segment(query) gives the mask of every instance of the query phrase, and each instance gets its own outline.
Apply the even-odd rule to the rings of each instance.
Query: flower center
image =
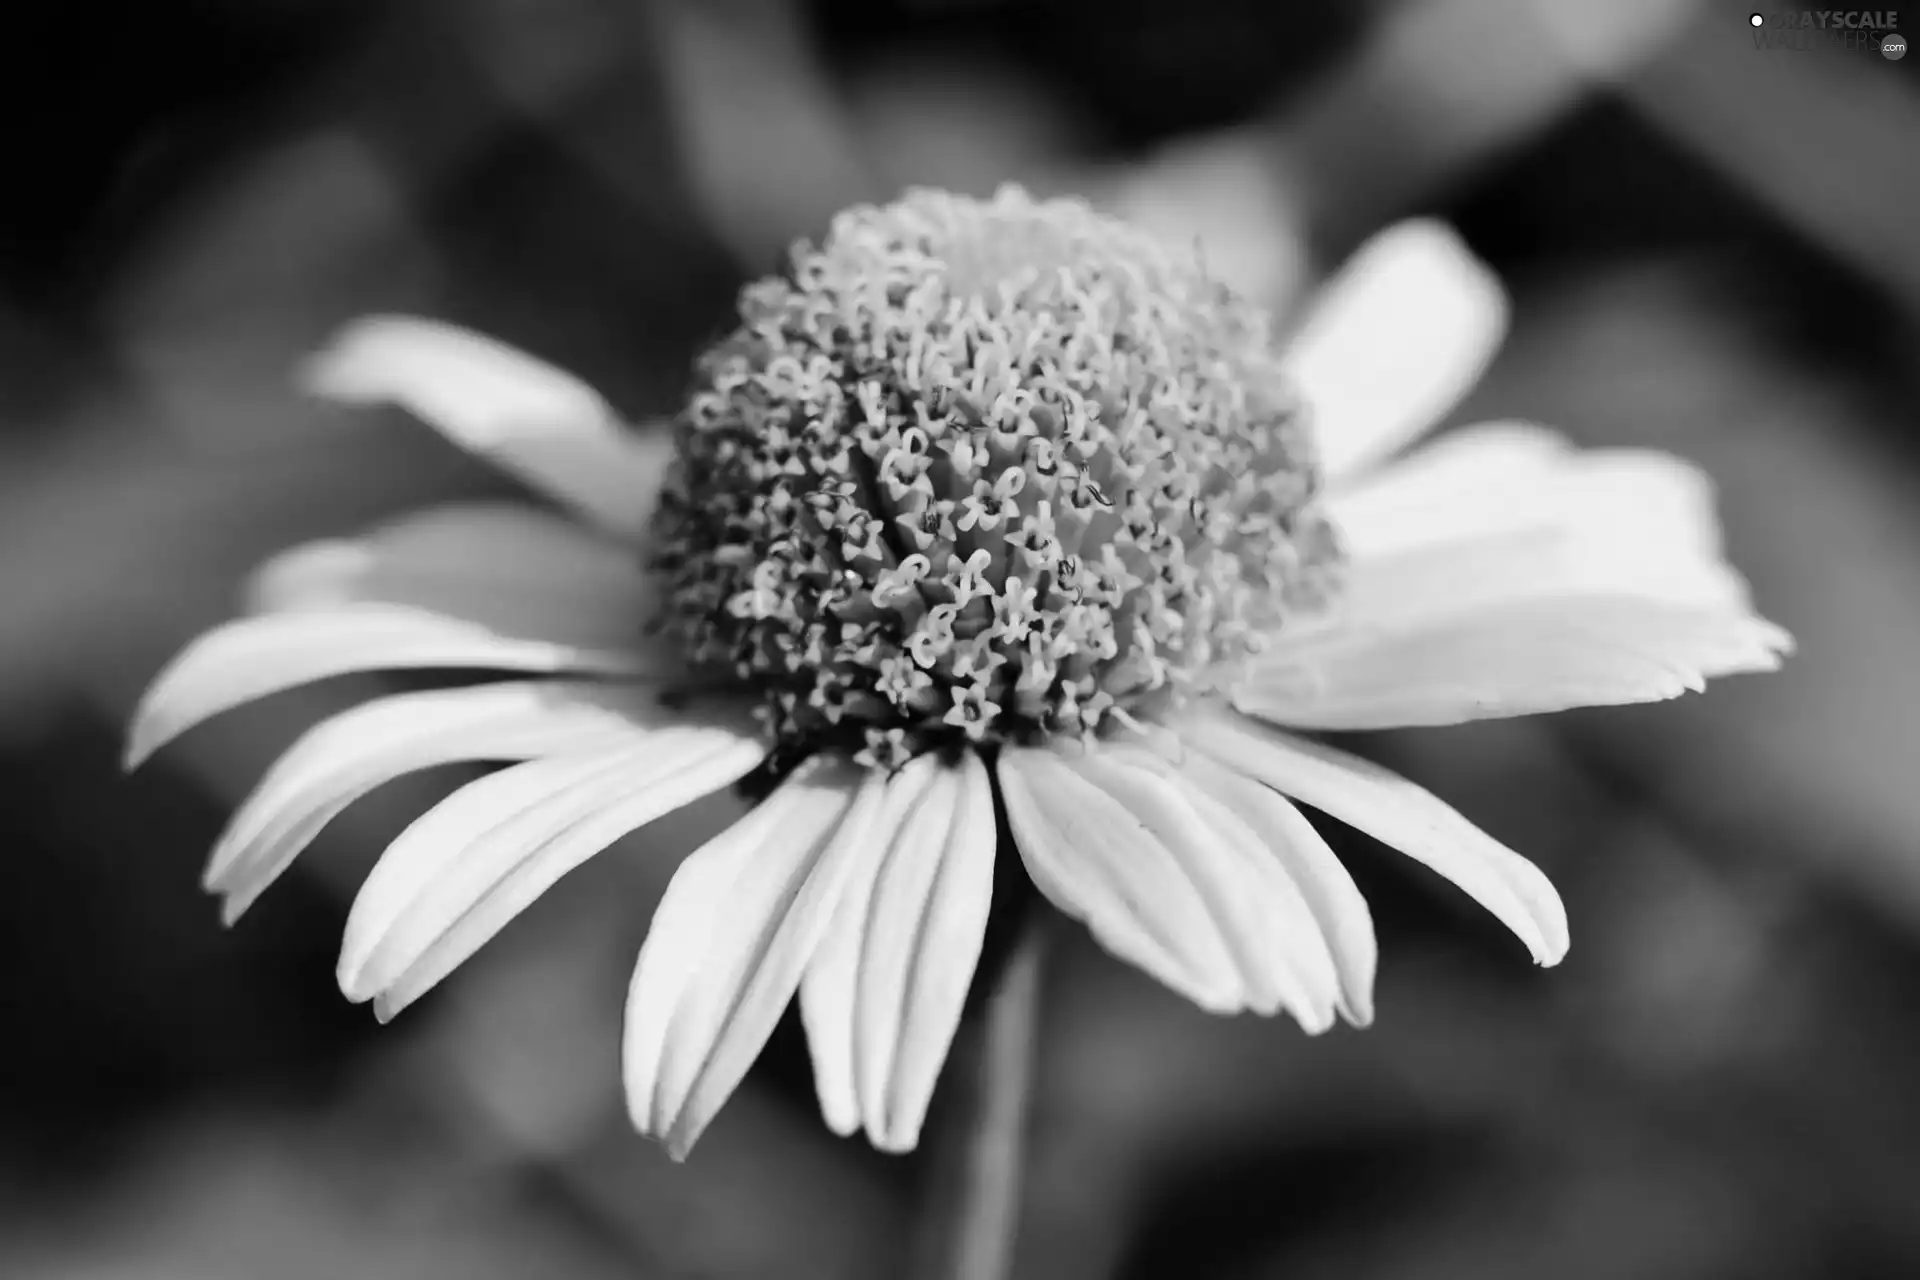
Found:
[[[678,459],[661,506],[657,567],[671,586],[665,625],[701,664],[722,665],[763,694],[763,715],[783,745],[810,749],[843,743],[866,763],[892,765],[946,742],[992,743],[1091,733],[1157,709],[1325,598],[1340,560],[1329,528],[1312,507],[1318,476],[1312,438],[1269,345],[1265,315],[1209,279],[1198,264],[1074,201],[1036,201],[1010,187],[988,202],[921,190],[886,208],[857,207],[837,217],[823,246],[797,248],[790,273],[743,290],[740,327],[705,355],[678,427]]]

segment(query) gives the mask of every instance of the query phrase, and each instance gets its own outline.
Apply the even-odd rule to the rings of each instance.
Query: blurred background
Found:
[[[726,324],[734,290],[843,205],[927,182],[985,195],[1003,179],[1085,196],[1204,248],[1210,267],[1286,313],[1367,234],[1411,213],[1449,217],[1514,292],[1515,336],[1458,420],[1524,416],[1591,442],[1657,445],[1699,460],[1719,481],[1733,557],[1802,648],[1783,673],[1666,705],[1362,741],[1549,869],[1571,908],[1575,951],[1545,973],[1468,900],[1354,835],[1339,844],[1373,903],[1383,945],[1376,1027],[1307,1040],[1289,1023],[1211,1019],[1079,943],[1052,974],[1017,1272],[1037,1280],[1912,1276],[1920,1273],[1920,785],[1920,470],[1915,457],[1920,322],[1920,65],[1861,49],[1757,49],[1744,5],[1673,0],[873,0],[143,0],[24,6],[0,47],[0,962],[0,1274],[12,1277],[895,1277],[926,1161],[889,1159],[826,1133],[790,1026],[685,1167],[628,1133],[617,1089],[617,1020],[630,959],[685,836],[662,823],[576,874],[425,1003],[385,1029],[337,996],[331,970],[346,900],[386,838],[457,779],[444,772],[388,786],[338,820],[291,878],[230,933],[195,884],[223,815],[301,728],[367,691],[335,684],[285,696],[202,728],[130,781],[117,775],[118,732],[140,687],[179,643],[231,613],[240,574],[278,546],[505,485],[400,415],[329,413],[294,396],[288,369],[340,321],[371,309],[422,311],[491,331],[588,377],[634,418],[671,412],[692,353]]]

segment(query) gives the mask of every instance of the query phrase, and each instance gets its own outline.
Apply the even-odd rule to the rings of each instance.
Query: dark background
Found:
[[[1575,948],[1545,973],[1463,899],[1356,838],[1342,846],[1377,912],[1383,953],[1376,1027],[1307,1041],[1289,1024],[1209,1019],[1082,944],[1053,975],[1019,1274],[1073,1277],[1896,1277],[1920,1273],[1920,1108],[1910,1084],[1920,1027],[1919,536],[1913,456],[1920,324],[1920,60],[1755,49],[1740,6],[1659,1],[1477,0],[1341,5],[1215,0],[926,0],[902,4],[604,0],[148,0],[25,7],[0,28],[0,1197],[0,1275],[31,1277],[894,1276],[923,1166],[831,1139],[813,1113],[803,1047],[789,1030],[683,1168],[626,1132],[615,1073],[619,992],[680,840],[660,823],[571,879],[424,1004],[386,1029],[337,997],[330,972],[346,898],[384,839],[452,782],[451,773],[397,782],[352,810],[243,926],[225,933],[195,881],[223,815],[282,744],[354,689],[307,690],[222,719],[129,781],[115,770],[120,723],[169,651],[229,611],[238,575],[279,545],[504,483],[397,416],[345,421],[298,400],[286,372],[337,323],[372,308],[417,310],[482,327],[588,376],[635,418],[671,412],[692,353],[725,324],[734,289],[842,205],[927,181],[984,194],[1004,178],[1080,194],[1207,247],[1209,262],[1283,312],[1366,234],[1411,213],[1449,217],[1510,284],[1515,334],[1459,418],[1537,418],[1588,442],[1657,445],[1702,461],[1720,482],[1732,556],[1802,648],[1781,676],[1731,681],[1677,704],[1365,740],[1550,871],[1570,905]]]

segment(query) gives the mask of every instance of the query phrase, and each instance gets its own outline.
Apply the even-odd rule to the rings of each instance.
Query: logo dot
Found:
[[[1750,27],[1759,28],[1763,26],[1765,22],[1764,15],[1758,12],[1752,12],[1749,17]]]

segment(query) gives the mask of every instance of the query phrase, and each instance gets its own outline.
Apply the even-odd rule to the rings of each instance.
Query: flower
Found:
[[[253,581],[254,614],[202,636],[159,675],[134,718],[130,764],[205,718],[273,691],[355,670],[480,668],[520,679],[382,698],[321,723],[274,765],[219,838],[205,880],[236,918],[341,808],[394,775],[460,759],[510,763],[429,810],[387,848],[351,908],[338,969],[342,991],[388,1018],[429,990],[565,873],[637,826],[746,779],[771,787],[747,816],[685,859],[657,908],[631,983],[623,1054],[634,1122],[682,1157],[744,1074],[797,992],[827,1122],[894,1151],[914,1145],[977,965],[995,877],[1015,866],[1109,950],[1211,1012],[1288,1012],[1309,1032],[1370,1020],[1376,945],[1366,902],[1299,806],[1350,824],[1452,879],[1550,965],[1568,950],[1566,912],[1543,874],[1422,788],[1300,732],[1425,725],[1671,698],[1719,674],[1773,669],[1791,642],[1750,610],[1745,584],[1722,559],[1707,481],[1690,465],[1654,452],[1584,452],[1531,425],[1474,426],[1380,466],[1458,400],[1498,343],[1506,316],[1500,288],[1445,228],[1407,223],[1364,246],[1281,350],[1257,310],[1210,281],[1198,264],[1078,204],[1005,190],[988,202],[925,191],[840,215],[820,248],[797,248],[789,273],[744,290],[739,328],[705,355],[673,435],[630,432],[602,399],[570,376],[483,338],[424,320],[373,317],[353,325],[306,370],[314,391],[347,402],[395,401],[571,509],[458,505],[280,556]]]

